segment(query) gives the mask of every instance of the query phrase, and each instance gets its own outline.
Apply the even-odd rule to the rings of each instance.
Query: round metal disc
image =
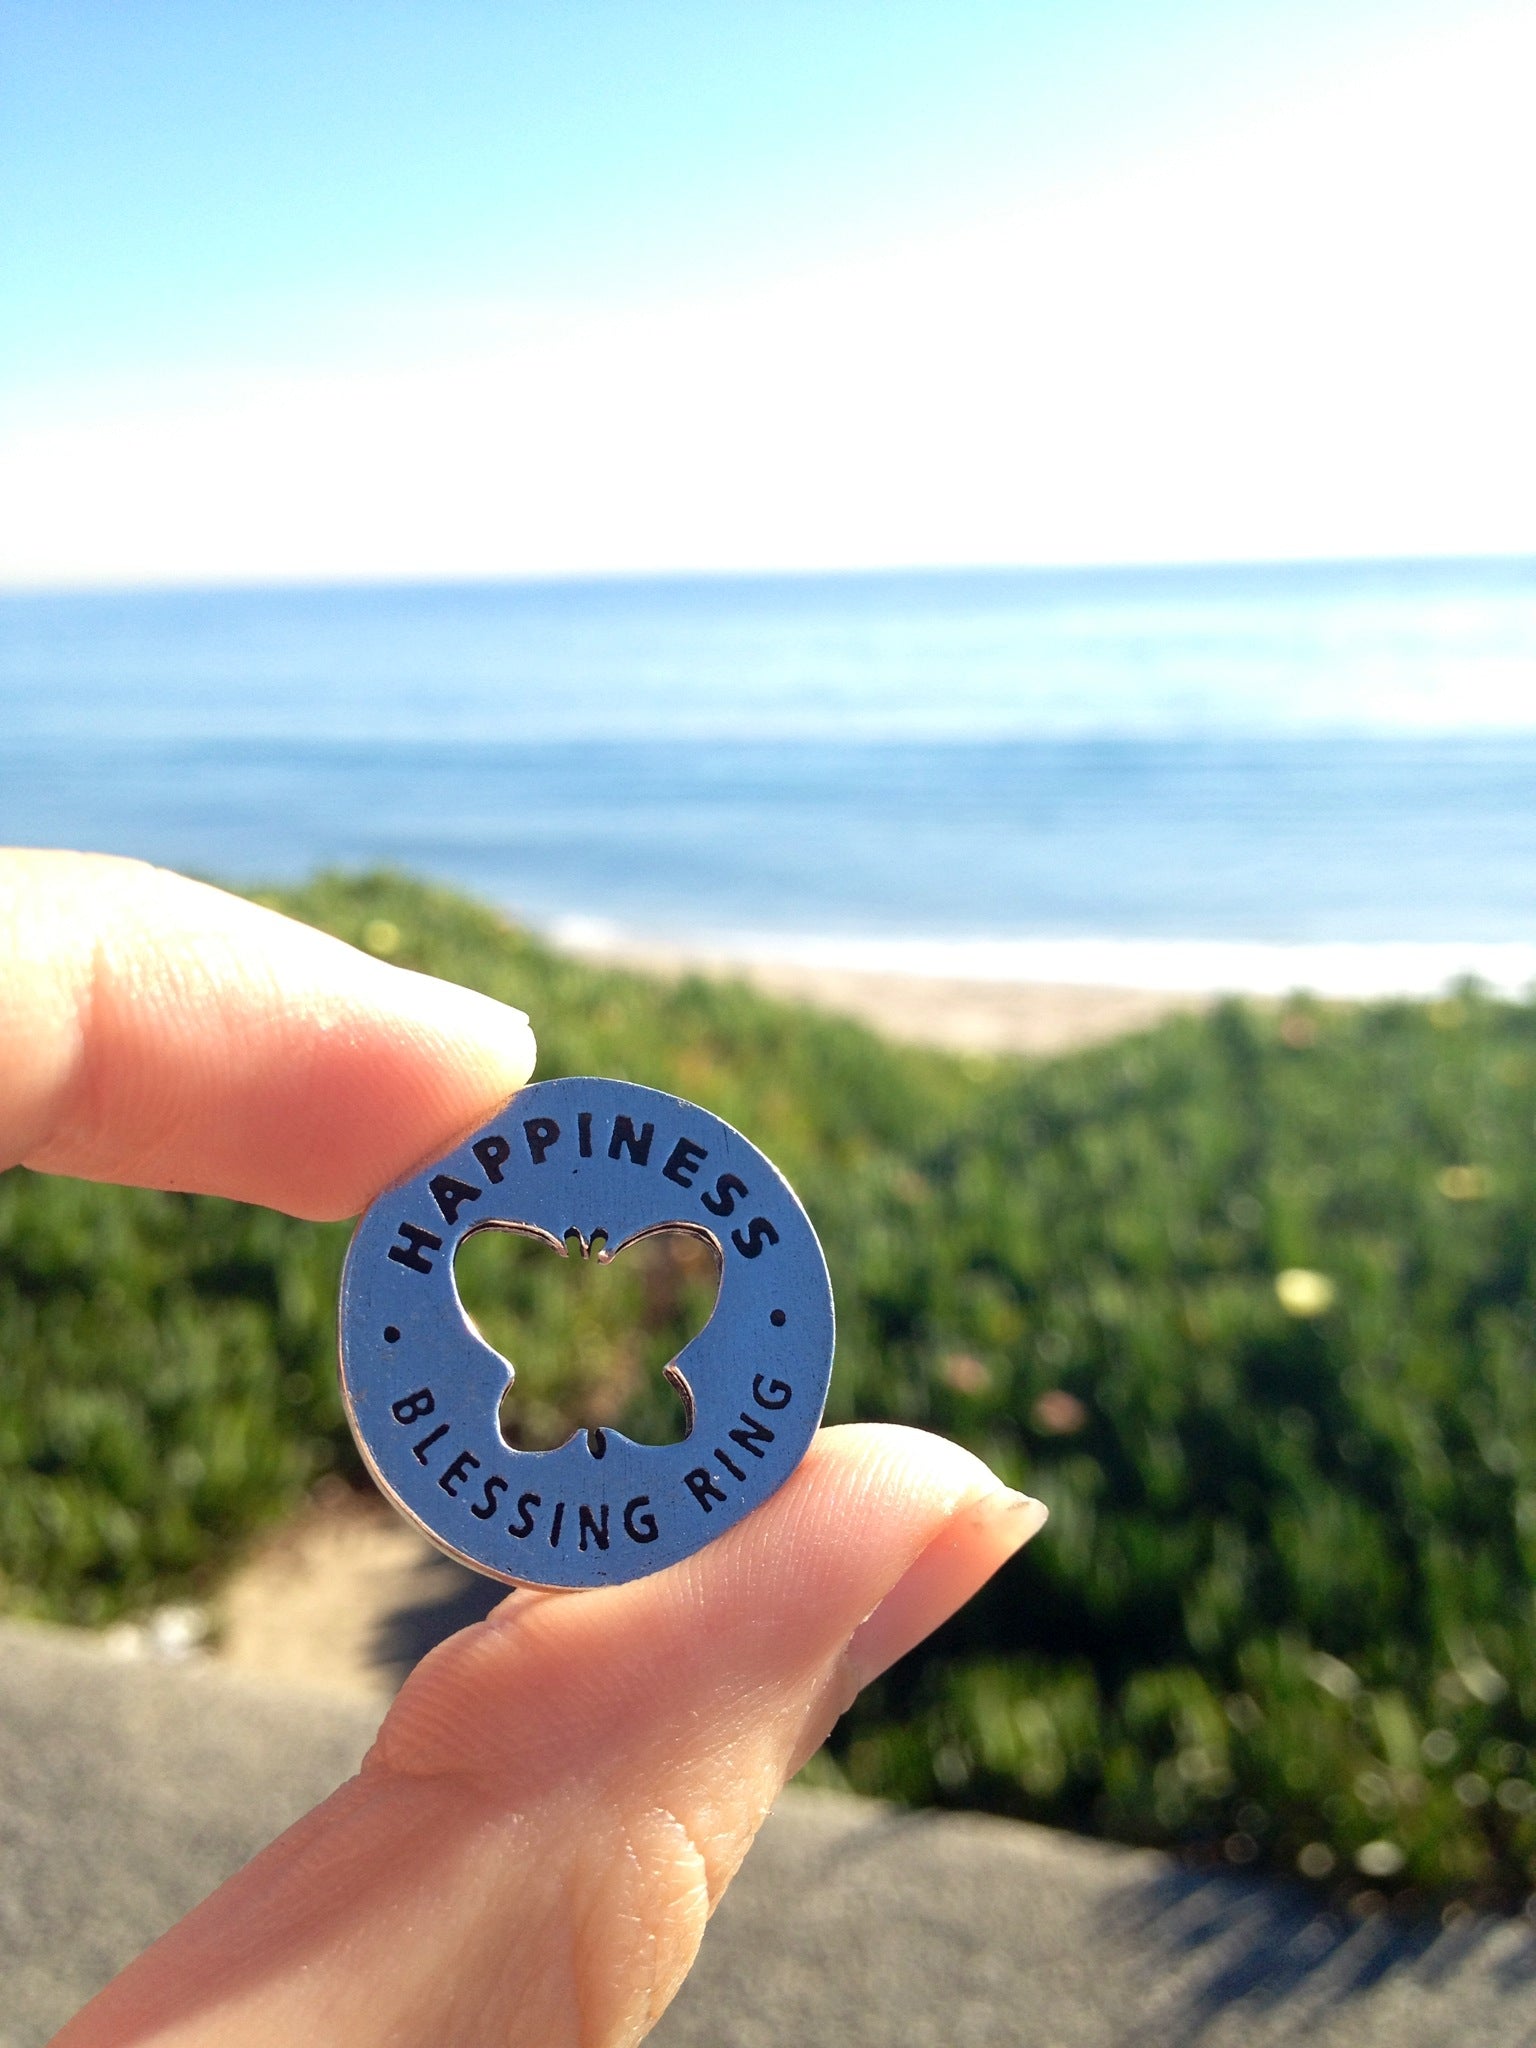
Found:
[[[340,1316],[341,1378],[348,1414],[363,1456],[386,1495],[441,1548],[470,1567],[510,1583],[572,1588],[627,1581],[688,1557],[771,1495],[799,1463],[821,1419],[832,1366],[833,1304],[825,1259],[808,1218],[782,1176],[748,1140],[711,1113],[661,1091],[605,1079],[570,1079],[530,1085],[464,1144],[379,1196],[359,1222],[344,1265]],[[650,1232],[681,1227],[708,1236],[720,1256],[720,1290],[711,1318],[668,1369],[690,1415],[686,1439],[670,1446],[643,1446],[612,1429],[580,1429],[555,1450],[514,1450],[500,1433],[499,1408],[515,1371],[469,1322],[454,1283],[455,1252],[476,1229],[504,1228],[535,1236],[562,1254],[574,1232],[583,1255],[611,1257]]]

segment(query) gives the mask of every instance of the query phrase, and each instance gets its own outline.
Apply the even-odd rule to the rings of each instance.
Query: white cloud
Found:
[[[1536,183],[1536,18],[1513,13],[1431,41],[1243,131],[1210,134],[1097,190],[1048,195],[1013,217],[698,303],[601,309],[479,307],[462,311],[460,338],[429,358],[380,343],[357,373],[250,370],[169,386],[36,393],[9,408],[0,571],[10,583],[461,575],[946,563],[1203,559],[1536,549],[1535,293],[1528,218]]]

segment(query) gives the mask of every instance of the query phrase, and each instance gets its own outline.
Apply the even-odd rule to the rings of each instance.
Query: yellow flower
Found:
[[[1453,1165],[1445,1168],[1437,1175],[1436,1186],[1441,1195],[1452,1201],[1472,1201],[1484,1199],[1490,1191],[1490,1176],[1485,1168],[1475,1165]]]
[[[1337,1291],[1334,1282],[1322,1272],[1304,1268],[1288,1268],[1277,1274],[1274,1282],[1277,1299],[1286,1313],[1296,1318],[1313,1318],[1323,1315],[1334,1303]]]
[[[393,955],[398,948],[401,936],[399,929],[392,921],[380,917],[367,922],[362,935],[364,946],[375,955],[386,957]]]

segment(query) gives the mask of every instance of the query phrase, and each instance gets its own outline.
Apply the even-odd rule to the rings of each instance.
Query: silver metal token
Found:
[[[684,1559],[743,1518],[788,1479],[819,1427],[833,1354],[833,1302],[825,1259],[808,1218],[783,1177],[748,1140],[711,1113],[664,1092],[610,1079],[568,1079],[530,1085],[461,1146],[379,1196],[360,1221],[347,1255],[341,1288],[340,1343],[343,1396],[361,1452],[383,1491],[438,1546],[467,1565],[505,1582],[571,1588],[625,1582]],[[720,1256],[720,1291],[710,1320],[667,1369],[689,1416],[686,1438],[669,1446],[643,1446],[610,1428],[580,1429],[555,1450],[514,1450],[502,1435],[497,1414],[515,1370],[471,1325],[454,1284],[454,1254],[474,1231],[492,1227],[530,1235],[564,1254],[573,1232],[585,1257],[610,1258],[649,1233],[682,1227],[708,1237]]]

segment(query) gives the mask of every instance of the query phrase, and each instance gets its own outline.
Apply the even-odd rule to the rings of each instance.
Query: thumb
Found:
[[[217,2041],[224,2048],[289,2039],[345,2040],[351,2048],[450,2041],[463,2048],[615,2048],[643,2037],[681,1984],[712,1911],[787,1774],[813,1750],[858,1689],[951,1613],[1042,1524],[1045,1509],[1003,1488],[969,1453],[913,1430],[860,1426],[824,1431],[794,1476],[751,1517],[694,1557],[645,1581],[581,1594],[522,1592],[432,1654],[405,1685],[360,1773],[144,1955],[58,2036],[59,2048]]]

